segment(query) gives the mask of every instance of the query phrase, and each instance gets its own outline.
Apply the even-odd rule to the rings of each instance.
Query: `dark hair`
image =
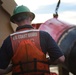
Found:
[[[31,16],[29,15],[24,13],[23,15],[23,13],[21,14],[22,13],[19,14],[14,17],[14,21],[19,22],[25,19],[27,19]]]

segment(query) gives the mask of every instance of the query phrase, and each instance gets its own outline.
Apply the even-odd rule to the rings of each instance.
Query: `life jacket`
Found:
[[[12,44],[13,52],[14,54],[12,58],[13,67],[12,71],[13,75],[49,75],[50,73],[48,61],[46,58],[45,54],[43,53],[40,46],[39,31],[37,30],[31,30],[33,29],[30,30],[22,31],[14,33],[10,35]]]

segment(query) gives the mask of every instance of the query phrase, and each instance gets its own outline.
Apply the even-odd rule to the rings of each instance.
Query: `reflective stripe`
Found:
[[[39,31],[39,30],[32,29],[30,30],[26,30],[18,32],[12,33],[14,34],[10,34],[10,36],[12,36],[16,34],[24,33],[28,32]]]

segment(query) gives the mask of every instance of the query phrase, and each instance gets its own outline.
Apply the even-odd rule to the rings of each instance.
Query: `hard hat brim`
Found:
[[[15,17],[21,14],[25,14],[26,15],[27,14],[31,17],[32,21],[35,17],[35,14],[31,12],[23,12],[16,14],[10,17],[10,21],[14,23],[15,19]]]

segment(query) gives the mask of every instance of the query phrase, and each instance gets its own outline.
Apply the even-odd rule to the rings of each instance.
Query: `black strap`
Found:
[[[59,0],[56,7],[55,11],[56,15],[60,4],[60,0]]]
[[[43,70],[41,70],[37,69],[37,64],[38,62],[49,65],[46,61],[40,61],[36,59],[33,59],[35,60],[28,62],[30,61],[26,62],[19,62],[18,64],[14,64],[13,68],[14,67],[15,67],[19,65],[20,65],[21,72],[12,73],[14,74],[12,75],[17,75],[27,73],[36,72],[49,73],[49,71]],[[30,63],[34,63],[34,69],[32,70],[25,70],[27,71],[23,70],[22,65],[25,64],[26,64],[26,65]]]
[[[53,17],[56,17],[54,18],[58,17],[58,9],[60,4],[60,0],[59,0],[56,7],[55,12],[55,14],[53,14]]]
[[[35,59],[33,61],[21,62],[17,63],[19,64],[14,64],[13,62],[13,67],[14,67],[21,64],[27,64],[31,63],[35,62],[33,63],[39,62],[49,65],[49,63],[45,61],[42,61]]]

